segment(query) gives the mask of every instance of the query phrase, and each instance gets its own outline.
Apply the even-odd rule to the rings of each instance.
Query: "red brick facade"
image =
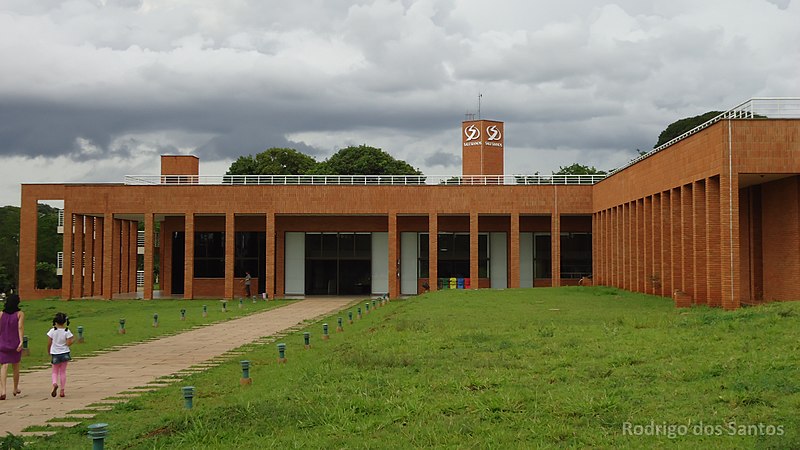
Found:
[[[136,230],[140,221],[145,228],[144,298],[153,298],[154,226],[160,222],[160,284],[163,292],[173,292],[171,232],[185,232],[184,267],[183,296],[236,298],[241,290],[241,280],[234,277],[233,234],[240,231],[265,232],[265,291],[271,298],[285,295],[285,237],[288,232],[387,232],[389,296],[399,297],[400,233],[409,232],[428,233],[429,248],[438,249],[438,232],[469,232],[470,255],[478,254],[478,233],[503,232],[507,234],[507,286],[520,287],[520,234],[535,232],[551,233],[552,279],[536,279],[534,285],[575,284],[561,278],[561,233],[592,232],[593,283],[664,296],[683,291],[696,303],[735,309],[743,303],[800,299],[800,229],[800,120],[723,120],[592,185],[425,185],[407,186],[367,185],[131,185],[113,184],[23,185],[20,239],[20,294],[28,300],[49,294],[35,289],[36,201],[63,199],[65,212],[63,298],[98,296],[109,298],[136,290]],[[194,278],[194,231],[226,232],[225,277],[214,280]],[[197,175],[196,158],[161,159],[166,176]],[[437,279],[437,255],[435,251],[429,256],[428,278]],[[477,258],[472,257],[469,264],[470,279],[479,279]]]

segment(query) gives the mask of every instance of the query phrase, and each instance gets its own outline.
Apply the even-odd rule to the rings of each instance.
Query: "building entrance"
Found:
[[[306,259],[305,264],[305,294],[310,295],[369,295],[371,291],[371,235],[367,233],[306,233],[305,240]]]

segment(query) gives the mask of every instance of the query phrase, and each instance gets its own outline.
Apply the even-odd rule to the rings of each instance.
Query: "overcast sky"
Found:
[[[679,118],[732,107],[754,96],[800,96],[800,5],[798,0],[558,0],[303,1],[189,0],[0,0],[0,204],[19,204],[20,182],[121,182],[125,174],[158,174],[160,154],[190,153],[201,157],[200,175],[221,175],[236,157],[278,146],[295,148],[322,160],[344,146],[363,144],[379,147],[433,176],[461,173],[460,123],[467,113],[477,113],[477,95],[482,92],[481,117],[505,122],[505,173],[548,173],[574,161],[608,170],[632,159],[637,149],[650,150],[664,126]]]

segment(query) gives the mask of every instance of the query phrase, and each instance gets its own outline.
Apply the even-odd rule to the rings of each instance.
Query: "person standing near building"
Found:
[[[10,363],[13,367],[13,395],[15,396],[21,393],[19,389],[19,383],[20,375],[19,366],[23,344],[24,324],[24,314],[19,307],[20,300],[19,296],[15,294],[11,294],[6,298],[3,309],[0,314],[0,400],[6,400],[6,392],[8,366]]]
[[[244,278],[244,282],[246,297],[249,298],[251,297],[251,276],[249,270]]]
[[[67,364],[71,359],[70,350],[70,346],[73,342],[73,333],[68,329],[69,321],[65,313],[60,312],[55,315],[53,322],[53,328],[47,332],[48,340],[48,351],[51,356],[52,368],[52,387],[51,396],[55,397],[60,384],[60,397],[65,397],[66,374]]]

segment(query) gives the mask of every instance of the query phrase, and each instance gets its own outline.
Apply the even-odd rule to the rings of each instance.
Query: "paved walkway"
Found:
[[[171,382],[157,378],[189,370],[204,370],[202,366],[236,348],[259,339],[276,334],[302,323],[340,310],[354,302],[355,298],[315,298],[304,300],[275,309],[200,328],[91,357],[81,358],[69,363],[66,398],[50,398],[51,372],[49,368],[22,374],[20,385],[22,395],[12,397],[13,381],[8,379],[8,398],[0,403],[0,437],[8,432],[19,434],[26,427],[34,425],[58,425],[46,422],[53,418],[73,418],[77,420],[60,426],[71,426],[91,418],[94,414],[68,414],[72,410],[86,409],[103,410],[122,400],[109,398],[131,396],[124,393],[149,384],[153,390]],[[87,407],[91,404],[106,404],[107,406]]]

